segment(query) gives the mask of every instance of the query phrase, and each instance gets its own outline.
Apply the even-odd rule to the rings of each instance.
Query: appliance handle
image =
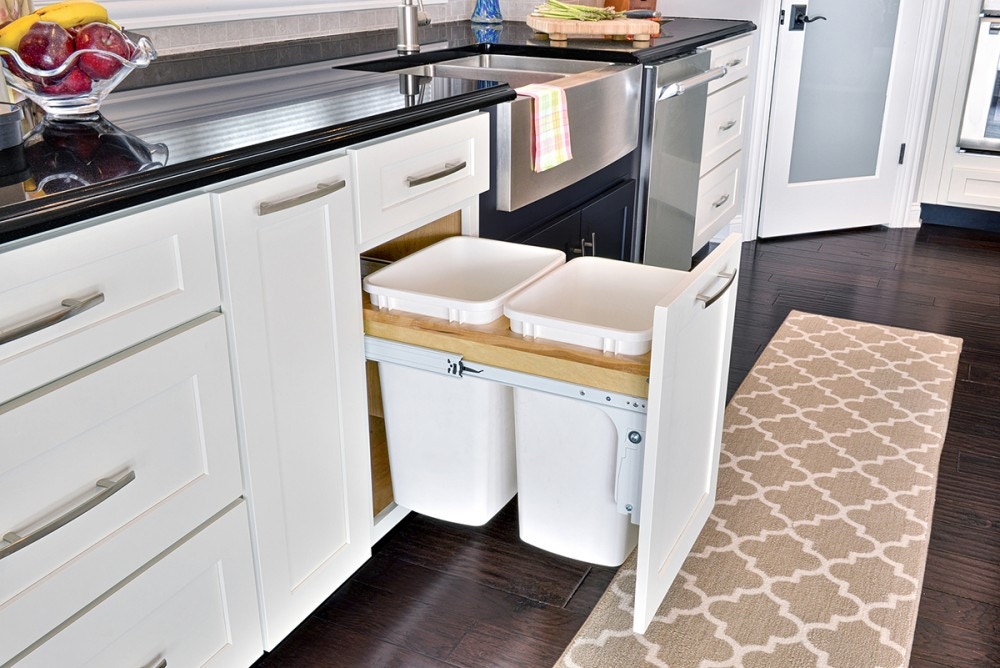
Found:
[[[722,78],[727,74],[728,70],[727,66],[720,66],[681,81],[668,84],[658,89],[656,100],[657,102],[684,94],[687,90],[710,82]]]

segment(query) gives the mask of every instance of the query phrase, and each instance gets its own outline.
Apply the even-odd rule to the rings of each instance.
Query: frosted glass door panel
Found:
[[[806,24],[789,177],[790,184],[876,175],[886,99],[900,0],[812,0],[808,5],[808,18],[827,17]]]

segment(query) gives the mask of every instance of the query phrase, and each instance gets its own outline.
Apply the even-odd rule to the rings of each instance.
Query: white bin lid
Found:
[[[503,313],[503,304],[513,294],[540,276],[566,262],[563,251],[476,237],[456,236],[447,238],[371,274],[364,279],[363,286],[374,304],[381,308],[421,314],[461,323],[484,324],[499,318]]]
[[[655,307],[686,274],[680,271],[590,256],[574,259],[543,277],[510,299],[504,308],[513,332],[529,337],[559,341],[621,354],[640,355],[650,351]]]

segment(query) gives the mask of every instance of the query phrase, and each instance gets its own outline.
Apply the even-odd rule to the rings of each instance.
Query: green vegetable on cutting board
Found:
[[[625,16],[624,12],[619,12],[612,8],[608,7],[601,8],[597,7],[563,3],[558,0],[547,0],[546,4],[537,6],[532,14],[544,18],[589,21],[596,21],[613,19]]]

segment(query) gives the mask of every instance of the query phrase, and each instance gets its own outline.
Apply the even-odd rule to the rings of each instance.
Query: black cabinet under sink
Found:
[[[629,260],[631,252],[632,209],[635,196],[635,180],[629,180],[605,192],[579,208],[518,238],[512,240],[527,244],[563,250],[568,259],[585,255],[591,255],[620,260]]]
[[[596,252],[598,256],[629,261],[633,259],[636,154],[634,152],[559,192],[511,212],[498,211],[496,207],[496,194],[493,188],[480,196],[479,234],[484,237],[561,249],[571,258],[582,254],[573,250],[583,248],[587,255],[594,254],[592,246],[596,238]],[[586,245],[581,248],[581,238]]]

